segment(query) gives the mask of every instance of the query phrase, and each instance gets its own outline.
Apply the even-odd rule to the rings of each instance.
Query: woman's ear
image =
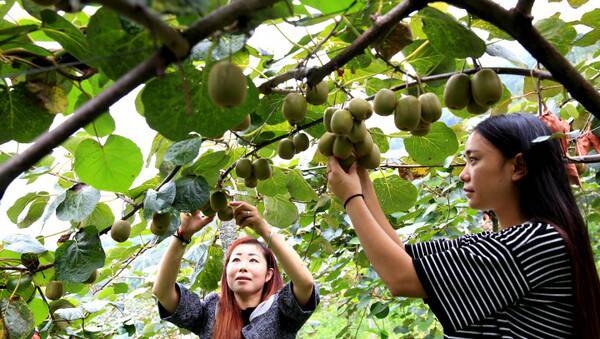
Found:
[[[527,173],[527,170],[525,161],[522,153],[518,153],[514,158],[514,168],[512,178],[513,181],[517,181],[522,179]]]
[[[272,278],[274,273],[273,274],[273,270],[272,268],[268,268],[267,273],[266,271],[266,276],[265,283],[269,282]]]

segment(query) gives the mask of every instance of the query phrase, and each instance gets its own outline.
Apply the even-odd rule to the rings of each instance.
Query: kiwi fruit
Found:
[[[471,95],[475,102],[480,106],[489,106],[494,104],[500,100],[503,90],[502,84],[496,72],[490,69],[482,69],[473,75],[471,82]]]
[[[151,232],[156,235],[160,236],[165,234],[168,230],[170,225],[171,220],[170,215],[169,213],[154,213],[152,219],[151,228]]]
[[[325,127],[327,132],[333,132],[331,129],[331,120],[333,115],[337,110],[337,109],[333,107],[330,107],[326,109],[323,116],[323,123]]]
[[[129,237],[131,232],[131,224],[125,220],[117,220],[112,226],[110,232],[112,239],[117,242],[122,242],[126,241]]]
[[[304,133],[299,133],[295,135],[294,134],[293,141],[294,147],[296,152],[298,153],[307,150],[309,147],[310,142],[309,141],[308,135]]]
[[[217,214],[218,214],[218,216],[221,221],[227,221],[232,220],[234,216],[234,212],[232,207],[231,206],[227,206],[224,208],[219,210]]]
[[[247,178],[251,176],[253,172],[253,168],[251,160],[246,158],[241,158],[243,159],[238,160],[236,164],[235,170],[238,177],[243,178]]]
[[[367,133],[365,137],[361,142],[357,143],[354,144],[355,153],[359,158],[362,157],[366,156],[372,150],[374,143],[372,137],[370,133]]]
[[[45,294],[47,298],[51,300],[55,300],[59,299],[63,296],[64,292],[64,289],[62,281],[54,280],[50,280],[46,287],[46,292]]]
[[[218,211],[228,206],[227,198],[226,194],[222,191],[216,191],[211,194],[210,199],[210,205],[213,210]]]
[[[431,129],[431,123],[421,120],[419,124],[416,129],[411,130],[411,134],[414,136],[424,136],[428,134]]]
[[[91,284],[95,282],[97,278],[98,273],[97,270],[94,270],[87,280],[83,282],[86,284]]]
[[[272,170],[270,165],[267,159],[263,158],[259,158],[253,161],[253,172],[256,179],[261,180],[265,180],[270,178],[272,174]]]
[[[244,182],[246,186],[247,187],[251,188],[255,188],[257,185],[257,178],[253,176],[252,176],[248,178],[245,178]]]
[[[468,104],[467,107],[467,111],[472,114],[479,115],[477,114],[482,114],[488,111],[489,107],[490,106],[484,105],[486,106],[479,105],[475,100],[471,99]]]
[[[344,170],[344,171],[348,172],[351,166],[356,162],[356,157],[353,155],[351,155],[345,159],[339,159],[339,163],[340,165]]]
[[[352,143],[357,143],[363,140],[368,132],[366,125],[363,121],[354,121],[352,130],[351,131],[348,135],[348,137]]]
[[[327,102],[327,98],[329,93],[329,90],[326,81],[321,81],[315,86],[309,89],[306,94],[306,101],[313,105],[321,105]]]
[[[395,110],[394,117],[394,121],[397,128],[404,131],[409,131],[417,127],[421,118],[421,108],[419,100],[416,97],[408,95],[410,96],[403,96],[399,99]]]
[[[356,120],[365,120],[369,118],[372,114],[372,108],[370,103],[364,99],[360,98],[354,98],[349,101],[348,109],[352,115]]]
[[[295,149],[294,144],[292,140],[288,138],[287,138],[280,140],[278,144],[278,153],[279,157],[283,159],[288,160],[292,159],[295,154]]]
[[[421,107],[421,120],[431,123],[436,121],[440,118],[442,113],[442,109],[441,104],[437,96],[433,93],[425,93],[420,95],[418,99]]]
[[[373,108],[375,112],[379,115],[384,116],[388,116],[394,113],[397,102],[394,92],[388,89],[380,89],[376,94],[374,100]]]
[[[222,61],[213,65],[208,74],[208,94],[213,103],[216,105],[229,108],[241,105],[244,101],[247,93],[247,81],[241,68],[227,61]]]
[[[444,101],[446,106],[451,109],[460,110],[466,107],[470,101],[471,95],[471,81],[468,75],[463,73],[459,73],[454,75],[449,78],[444,89]]]
[[[352,129],[353,125],[353,121],[352,114],[348,110],[340,109],[335,112],[332,117],[331,122],[331,128],[333,133],[340,135],[344,135],[348,134]]]
[[[353,150],[353,146],[349,139],[345,136],[339,135],[335,138],[335,140],[333,144],[333,155],[340,159],[345,159],[352,155]]]
[[[201,212],[202,212],[204,216],[209,217],[214,216],[216,213],[216,211],[211,208],[210,201],[209,201],[201,208]]]
[[[251,118],[249,113],[248,115],[246,115],[243,121],[238,125],[231,129],[234,131],[243,131],[249,128],[249,127],[251,123]]]
[[[297,93],[289,93],[285,98],[283,106],[283,111],[284,117],[288,120],[290,124],[295,124],[300,122],[304,120],[307,109],[307,103],[305,98],[301,94]]]
[[[370,152],[369,152],[364,156],[360,157],[357,161],[360,166],[367,169],[374,169],[378,167],[379,167],[381,159],[379,147],[375,144],[373,144],[373,146]]]
[[[336,138],[336,135],[333,133],[327,132],[323,134],[319,140],[318,144],[318,148],[319,152],[325,156],[329,156],[333,155],[333,145]]]

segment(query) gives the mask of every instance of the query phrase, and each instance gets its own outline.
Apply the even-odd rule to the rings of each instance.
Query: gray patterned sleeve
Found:
[[[313,285],[313,292],[307,306],[300,306],[297,301],[292,289],[293,283],[290,281],[279,291],[277,300],[279,312],[287,321],[286,326],[292,328],[296,331],[298,331],[315,310],[320,301],[319,291],[317,284]]]
[[[170,322],[179,327],[187,329],[197,334],[200,332],[205,325],[208,317],[207,302],[208,299],[214,297],[212,292],[204,301],[197,295],[178,283],[176,285],[180,295],[179,302],[176,307],[175,311],[171,314],[158,302],[158,306],[160,318]]]

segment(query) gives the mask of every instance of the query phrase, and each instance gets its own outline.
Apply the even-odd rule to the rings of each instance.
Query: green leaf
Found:
[[[389,143],[388,138],[383,132],[380,128],[376,127],[372,128],[370,128],[369,131],[375,144],[379,147],[379,149],[382,154],[388,151],[389,149]]]
[[[149,189],[146,194],[144,201],[144,217],[149,220],[154,212],[160,212],[171,206],[175,198],[176,194],[176,187],[175,183],[171,181],[160,188],[158,192],[153,189]]]
[[[49,196],[45,195],[40,195],[35,198],[30,205],[26,215],[17,223],[17,227],[22,228],[26,228],[30,226],[41,217],[49,200]]]
[[[150,32],[138,26],[127,19],[118,16],[114,11],[101,7],[90,19],[86,32],[88,44],[93,47],[95,56],[94,61],[89,63],[95,66],[101,68],[110,79],[117,79],[144,60],[150,56],[155,49],[153,45],[153,39]]]
[[[418,163],[424,165],[441,165],[445,158],[455,153],[458,148],[458,143],[456,135],[453,130],[449,128],[442,122],[436,122],[432,124],[431,130],[427,135],[422,137],[412,136],[405,139],[404,140],[405,147],[409,155]]]
[[[286,227],[291,225],[295,223],[298,219],[298,211],[295,205],[291,202],[284,196],[278,196],[272,197],[266,196],[264,199],[264,203],[265,207],[264,216],[267,222],[272,225],[278,227]]]
[[[278,93],[272,93],[267,95],[266,95],[261,99],[257,109],[255,113],[263,120],[260,121],[270,125],[275,125],[285,121],[285,119],[282,113],[282,106],[286,95]]]
[[[92,122],[84,126],[85,131],[92,135],[99,137],[103,137],[112,134],[116,128],[114,119],[112,117],[109,112],[105,112],[99,116]]]
[[[423,30],[427,35],[432,46],[439,52],[451,57],[460,58],[474,57],[475,58],[482,56],[486,49],[485,42],[478,37],[475,33],[462,25],[453,17],[432,7],[426,7],[420,11],[423,23]]]
[[[543,80],[540,82],[542,97],[552,97],[561,94],[563,91],[563,86],[559,83],[554,81],[548,80]],[[530,77],[524,77],[523,93],[526,94],[525,98],[530,101],[538,103],[537,84],[537,79]]]
[[[309,6],[319,11],[324,15],[334,13],[340,12],[346,10],[351,4],[352,6],[351,11],[358,10],[359,6],[363,7],[362,3],[358,2],[356,4],[352,5],[355,1],[351,0],[326,1],[325,1],[315,0],[301,0],[301,4]]]
[[[59,220],[68,221],[81,221],[87,217],[92,213],[100,199],[100,192],[94,188],[84,184],[76,184],[66,192],[66,198],[56,207],[56,215]]]
[[[177,179],[175,183],[176,185],[176,194],[173,203],[173,208],[179,211],[186,212],[192,212],[204,206],[208,201],[210,192],[210,188],[204,178],[200,176],[188,176]]]
[[[28,305],[31,311],[34,318],[34,322],[36,326],[39,326],[42,322],[46,320],[49,314],[48,306],[47,305],[42,299],[38,298],[34,298]]]
[[[195,138],[189,139],[178,142],[170,146],[166,152],[164,156],[163,161],[169,161],[174,165],[179,166],[184,165],[193,160],[198,154],[202,140],[201,138],[197,137]]]
[[[47,192],[42,192],[38,193],[34,192],[30,192],[16,200],[14,204],[7,210],[7,215],[12,222],[16,224],[19,216],[25,208],[25,207],[35,200],[38,195],[45,193],[47,196]]]
[[[579,21],[583,24],[593,28],[600,28],[600,7],[589,12],[584,13]]]
[[[64,49],[79,60],[84,62],[94,55],[92,54],[84,34],[76,27],[54,11],[46,9],[41,12],[41,16],[43,23],[42,28],[45,34],[52,39],[61,44]]]
[[[114,223],[115,217],[110,207],[105,203],[102,202],[97,204],[91,214],[81,221],[80,227],[90,226],[91,225],[96,227],[99,232],[110,226]]]
[[[374,188],[383,210],[387,214],[408,210],[410,208],[415,204],[417,197],[417,188],[410,182],[401,178],[397,175],[392,175],[384,178],[379,178],[374,180]]]
[[[76,149],[74,169],[81,180],[98,189],[117,192],[125,192],[131,185],[141,170],[143,163],[142,153],[135,143],[124,137],[116,135],[110,135],[103,146],[91,139],[87,139],[81,142]]]
[[[8,299],[0,299],[0,311],[2,319],[6,328],[6,338],[15,338],[22,339],[29,338],[33,333],[35,326],[35,321],[33,315],[25,302],[18,298],[10,300]]]
[[[272,175],[268,180],[258,181],[257,188],[256,188],[258,193],[268,196],[274,196],[287,193],[287,186],[286,188],[287,180],[286,176],[282,170],[276,167],[272,167]]]
[[[587,0],[568,0],[569,5],[573,8],[578,8],[583,5],[587,3],[589,1]]]
[[[101,244],[97,229],[92,226],[87,226],[76,233],[74,239],[65,241],[55,252],[55,257],[56,279],[71,282],[85,282],[95,270],[104,266],[105,258],[105,253]]]
[[[439,52],[426,41],[428,40],[416,40],[404,49],[405,53],[410,56],[407,60],[419,75],[423,76],[431,74],[437,68],[444,64],[448,58],[444,53]]]
[[[373,303],[370,308],[370,315],[380,319],[386,318],[389,313],[389,307],[385,304],[379,301]]]
[[[588,32],[576,40],[574,44],[577,46],[582,47],[587,47],[593,45],[598,41],[600,40],[600,28],[598,28]]]
[[[12,140],[23,143],[27,143],[32,141],[40,134],[48,130],[54,119],[54,115],[50,114],[42,105],[40,101],[26,89],[24,82],[15,86],[10,90],[4,87],[0,87],[0,119],[3,123],[0,126],[0,144]]]
[[[304,202],[317,200],[318,198],[317,194],[303,177],[300,171],[296,170],[291,170],[287,175],[287,181],[286,186],[292,198]]]
[[[194,285],[196,285],[204,291],[212,291],[218,288],[218,284],[221,278],[223,270],[223,265],[224,255],[221,247],[211,246],[208,248],[206,261],[203,268],[201,272],[198,276]]]
[[[2,240],[5,244],[4,248],[11,251],[22,254],[27,253],[31,253],[38,254],[46,252],[47,250],[40,242],[31,235],[23,234],[10,234],[3,237]]]
[[[489,40],[496,38],[512,41],[515,40],[510,35],[489,22],[479,19],[475,19],[471,21],[471,27],[478,28],[486,31],[490,33],[488,39]]]
[[[559,18],[560,13],[556,13],[554,16],[540,20],[534,24],[535,26],[543,37],[558,49],[560,53],[564,55],[568,53],[577,35],[575,28],[570,24],[565,22]]]
[[[230,154],[225,151],[216,151],[208,150],[207,152],[203,153],[195,163],[185,171],[188,173],[204,177],[209,185],[210,186],[214,186],[217,182],[219,175],[219,171],[225,167],[229,162],[231,158]]]
[[[204,85],[208,76],[208,71],[200,72],[191,66],[184,66],[184,75],[186,83],[185,90],[182,81],[182,76],[180,72],[170,73],[160,78],[156,78],[147,83],[142,94],[145,118],[149,126],[171,140],[181,140],[189,138],[189,132],[196,132],[208,138],[222,136],[225,131],[234,127],[240,123],[248,113],[254,110],[258,104],[258,91],[252,82],[247,78],[248,91],[245,101],[240,106],[232,108],[225,108],[214,105],[208,96],[208,88]],[[189,101],[185,99],[186,92],[189,96]]]

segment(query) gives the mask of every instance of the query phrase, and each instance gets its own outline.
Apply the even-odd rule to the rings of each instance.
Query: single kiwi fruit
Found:
[[[370,133],[367,133],[367,134],[364,139],[360,142],[359,143],[355,143],[354,146],[355,152],[357,157],[363,157],[367,155],[372,150],[374,143],[372,137]]]
[[[313,105],[321,105],[327,102],[327,98],[329,93],[329,90],[326,81],[321,81],[316,85],[308,90],[306,94],[306,101]]]
[[[418,125],[421,118],[421,108],[419,100],[416,97],[409,95],[403,96],[398,100],[394,115],[394,121],[397,128],[404,131],[409,131],[415,129]]]
[[[62,281],[56,280],[52,280],[47,284],[45,292],[46,290],[45,294],[47,298],[51,300],[55,300],[59,299],[63,296],[64,292],[64,287]]]
[[[371,116],[373,111],[370,103],[364,99],[360,98],[354,98],[349,101],[348,109],[352,115],[356,120],[366,120]]]
[[[394,113],[395,108],[397,103],[396,97],[394,92],[388,89],[380,89],[376,94],[374,100],[373,108],[375,112],[379,115],[384,116],[388,116]]]
[[[243,131],[249,128],[249,127],[251,123],[251,117],[249,113],[248,115],[246,115],[243,121],[238,125],[231,129],[234,131]]]
[[[227,197],[227,195],[222,191],[216,191],[211,194],[210,199],[210,205],[213,210],[218,211],[228,206]]]
[[[91,284],[95,282],[97,278],[98,272],[97,270],[94,270],[87,280],[83,282],[86,284]]]
[[[352,143],[356,143],[360,142],[365,138],[367,133],[369,133],[365,123],[363,122],[365,121],[354,121],[352,130],[351,131],[348,135],[348,137]]]
[[[251,188],[255,188],[257,185],[257,178],[254,176],[250,176],[252,177],[245,178],[244,182],[246,186],[247,187]]]
[[[292,140],[288,138],[284,138],[286,139],[281,139],[278,144],[278,154],[280,158],[287,160],[292,159],[295,154],[295,148],[294,144]]]
[[[336,136],[334,133],[326,132],[320,138],[318,144],[318,148],[319,152],[325,156],[329,156],[333,155],[333,145],[336,138]]]
[[[369,152],[364,156],[359,158],[357,161],[360,166],[367,169],[374,169],[380,166],[381,157],[379,147],[375,144],[373,144],[373,146],[370,152]]]
[[[502,83],[494,70],[490,69],[482,69],[473,75],[471,82],[471,92],[473,100],[480,106],[489,106],[494,104],[499,101],[502,95],[503,89]]]
[[[470,101],[471,95],[471,81],[468,75],[463,73],[459,73],[454,75],[449,78],[444,89],[444,100],[445,104],[448,108],[456,110],[460,110],[466,107]]]
[[[216,105],[229,108],[241,105],[244,101],[247,93],[247,81],[241,68],[227,61],[222,61],[213,65],[210,70],[208,76],[208,94],[213,103]]]
[[[298,153],[307,150],[309,147],[310,142],[307,134],[300,132],[302,133],[297,133],[293,138],[293,142],[295,150]]]
[[[111,227],[110,233],[113,240],[117,242],[122,242],[126,241],[129,237],[131,232],[131,224],[125,220],[117,220]]]
[[[253,169],[252,162],[250,159],[246,158],[241,158],[243,159],[238,160],[236,164],[235,170],[238,177],[243,178],[247,178],[253,175]]]
[[[284,117],[288,120],[290,124],[295,124],[300,122],[304,120],[307,109],[307,103],[305,98],[299,93],[290,93],[284,98],[283,111]]]
[[[218,216],[221,221],[227,221],[232,220],[234,216],[234,212],[232,207],[230,206],[226,206],[226,207],[218,211]]]
[[[421,120],[431,123],[436,121],[440,118],[442,113],[442,109],[441,104],[437,96],[433,93],[425,93],[420,95],[418,99],[421,107]]]
[[[410,132],[413,136],[424,136],[428,134],[431,129],[431,123],[427,122],[422,120],[417,127]]]
[[[261,180],[265,180],[270,178],[272,174],[272,170],[270,165],[267,159],[263,158],[259,158],[253,161],[253,172],[256,179]]]
[[[323,122],[327,132],[333,132],[331,128],[331,120],[333,115],[337,110],[337,109],[333,107],[330,107],[326,109],[323,116]]]
[[[341,135],[338,135],[335,140],[333,144],[333,155],[338,158],[341,159],[345,159],[352,155],[353,150],[353,146],[349,139],[345,136]]]
[[[479,115],[477,114],[482,114],[488,111],[489,107],[490,106],[483,106],[478,104],[472,97],[467,106],[467,111],[472,114]]]
[[[340,109],[335,112],[332,117],[331,124],[331,128],[334,134],[343,135],[349,134],[352,129],[353,125],[353,121],[352,114],[348,110]]]

